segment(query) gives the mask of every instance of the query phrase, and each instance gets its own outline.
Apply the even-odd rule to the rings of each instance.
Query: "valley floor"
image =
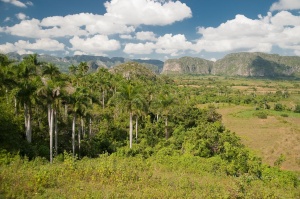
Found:
[[[285,158],[285,160],[282,165],[282,169],[296,171],[300,171],[300,118],[299,114],[288,112],[287,111],[288,117],[282,117],[280,112],[269,110],[267,119],[263,119],[253,116],[255,111],[253,107],[220,104],[218,111],[223,116],[222,119],[225,127],[236,133],[240,137],[245,145],[255,151],[263,158],[263,162],[273,166],[274,162],[279,158],[282,153]]]

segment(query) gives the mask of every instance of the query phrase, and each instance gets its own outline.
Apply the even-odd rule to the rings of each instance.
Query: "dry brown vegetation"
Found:
[[[233,131],[242,138],[242,142],[247,146],[257,152],[262,157],[264,162],[271,165],[283,154],[286,158],[282,165],[282,169],[300,171],[300,117],[290,117],[284,118],[280,116],[270,116],[266,119],[260,119],[254,116],[253,117],[239,116],[239,113],[246,112],[254,108],[244,106],[228,106],[224,107],[221,107],[217,110],[223,115],[223,122],[226,127],[227,128]]]

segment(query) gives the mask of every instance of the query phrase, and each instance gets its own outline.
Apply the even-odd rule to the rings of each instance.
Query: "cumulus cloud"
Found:
[[[192,12],[190,8],[185,4],[178,1],[172,2],[174,1],[167,1],[162,2],[151,0],[112,0],[104,3],[107,11],[105,15],[121,21],[125,24],[136,25],[142,25],[140,24],[149,25],[166,25],[171,24],[177,21],[181,21],[192,16]]]
[[[118,34],[127,34],[135,31],[135,27],[142,24],[151,25],[164,25],[171,24],[177,21],[180,21],[191,16],[191,11],[189,7],[179,1],[174,2],[170,1],[163,3],[151,0],[148,1],[144,0],[113,0],[110,2],[106,2],[105,6],[107,10],[106,14],[102,15],[98,15],[89,13],[83,13],[64,16],[54,16],[45,18],[41,20],[34,19],[26,20],[26,15],[18,15],[18,18],[22,20],[20,23],[10,27],[3,27],[7,33],[12,35],[33,38],[54,37],[93,35],[101,34],[105,35]],[[19,1],[5,0],[1,0],[8,2],[17,2]],[[27,2],[28,5],[33,3]]]
[[[130,43],[126,44],[125,49],[124,47],[124,52],[128,54],[149,54],[153,53],[153,51],[155,48],[155,44],[150,42],[148,42],[144,44],[143,43],[139,43],[135,44],[136,43]]]
[[[65,47],[66,46],[62,43],[59,43],[58,41],[50,39],[44,38],[46,39],[39,39],[34,42],[35,43],[31,43],[28,41],[20,40],[14,43],[7,43],[0,45],[0,49],[4,52],[2,53],[17,52],[20,54],[25,54],[32,53],[32,50],[54,51],[63,51]]]
[[[1,0],[2,2],[9,3],[15,6],[25,8],[27,7],[26,4],[22,3],[21,1],[15,0]]]
[[[257,52],[255,51],[271,53],[273,47],[277,46],[285,50],[293,50],[296,55],[298,50],[300,50],[300,41],[298,35],[300,35],[300,16],[296,16],[287,11],[281,11],[274,16],[270,13],[264,17],[259,15],[259,19],[250,19],[242,15],[238,15],[233,19],[226,22],[217,27],[208,27],[206,28],[202,27],[198,28],[198,33],[202,35],[193,49],[198,52],[204,51],[209,52],[219,52],[242,51]]]
[[[23,13],[20,13],[16,14],[16,16],[19,20],[23,20],[27,18],[29,18]]]
[[[282,11],[278,13],[275,16],[270,19],[272,24],[276,26],[283,26],[281,27],[288,26],[300,26],[300,16],[296,16],[291,13],[287,11]]]
[[[155,41],[157,40],[156,36],[153,32],[147,31],[143,32],[145,31],[140,31],[142,32],[137,32],[136,35],[136,39],[144,41]]]
[[[110,40],[107,36],[103,35],[95,35],[95,36],[88,38],[81,38],[77,36],[76,36],[69,40],[69,41],[72,45],[72,46],[71,50],[76,51],[80,51],[86,53],[86,54],[101,55],[103,54],[103,51],[114,51],[120,49],[120,45],[119,41],[115,40]]]
[[[0,32],[4,32],[8,34],[21,37],[37,39],[50,38],[70,38],[71,48],[78,53],[98,54],[99,52],[119,49],[120,45],[118,41],[114,40],[109,40],[107,36],[110,35],[119,34],[121,39],[134,39],[133,34],[138,26],[143,25],[168,25],[178,21],[181,21],[192,16],[191,9],[185,4],[179,1],[171,0],[166,1],[162,0],[111,0],[104,3],[106,10],[105,15],[100,15],[89,13],[82,13],[63,16],[53,16],[40,19],[29,19],[25,14],[21,13],[16,15],[20,22],[12,26],[0,27]],[[143,41],[156,41],[156,35],[152,32],[141,32],[136,33],[135,39]],[[0,0],[7,3],[11,3],[20,7],[32,6],[34,4],[30,1],[23,3],[17,0]],[[135,47],[132,43],[132,46],[128,45],[126,51],[131,52]],[[99,43],[100,40],[104,43],[97,45],[91,42]],[[144,44],[147,49],[145,52],[149,52],[149,46]],[[166,52],[165,49],[160,48],[160,51]],[[110,47],[110,49],[106,49],[106,45]],[[137,47],[141,48],[141,44]],[[78,50],[83,47],[84,49]]]
[[[298,0],[279,0],[279,2],[273,3],[270,9],[270,11],[283,10],[295,10],[300,9],[300,1]]]
[[[172,56],[177,56],[184,53],[187,50],[192,49],[193,45],[191,42],[187,41],[187,40],[184,35],[180,34],[174,35],[174,36],[171,34],[166,34],[163,36],[158,38],[157,42],[156,43],[156,52],[158,53],[165,54],[169,54]]]
[[[136,43],[127,43],[124,49],[124,52],[128,54],[150,54],[154,52],[154,51],[159,54],[169,54],[172,56],[176,56],[183,53],[187,50],[191,49],[193,45],[192,43],[186,40],[185,36],[181,34],[175,35],[169,34],[165,34],[165,35],[158,38],[157,39],[155,43],[151,42],[141,43],[134,44]]]
[[[123,34],[125,35],[122,34],[118,36],[122,39],[133,39],[133,36],[128,34]]]

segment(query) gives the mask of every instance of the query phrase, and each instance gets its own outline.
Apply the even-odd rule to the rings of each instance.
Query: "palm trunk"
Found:
[[[129,123],[130,129],[129,135],[130,145],[130,150],[132,148],[132,144],[133,132],[133,125],[132,116],[132,112],[130,112],[130,125]]]
[[[58,111],[54,110],[54,132],[55,136],[54,134],[55,138],[55,157],[58,153],[58,131],[57,116],[57,112]]]
[[[54,122],[53,122],[54,120],[53,115],[54,117],[54,112],[53,108],[51,108],[51,105],[47,107],[50,108],[50,110],[48,110],[48,112],[50,111],[50,117],[49,115],[50,119],[49,128],[50,144],[50,163],[54,162],[53,161],[53,126]]]
[[[135,126],[136,136],[136,144],[138,141],[138,118],[136,115],[136,122]]]
[[[6,103],[9,104],[8,91],[8,89],[6,89]]]
[[[166,115],[165,124],[165,136],[167,140],[169,138],[168,125],[168,118]]]
[[[103,89],[102,94],[102,107],[104,110],[105,106],[105,91]]]
[[[80,118],[80,128],[78,128],[78,157],[80,158],[81,144],[81,139],[82,127],[83,129],[82,124],[82,118]]]
[[[17,103],[17,99],[18,98],[14,97],[14,107],[15,109],[14,112],[16,116],[18,112]]]
[[[65,104],[64,109],[64,115],[67,120],[68,114],[68,109],[67,104]]]
[[[84,139],[85,137],[85,131],[84,126],[84,122],[81,116],[81,132],[83,136]]]
[[[92,120],[90,116],[89,121],[89,137],[93,136],[92,135]]]
[[[72,143],[73,157],[75,157],[75,127],[76,117],[75,113],[73,117],[72,128]]]
[[[80,159],[81,142],[81,128],[78,128],[78,156]]]
[[[31,119],[31,114],[30,105],[29,105],[25,103],[24,104],[24,113],[25,123],[26,137],[28,142],[31,143],[32,138],[32,134]]]

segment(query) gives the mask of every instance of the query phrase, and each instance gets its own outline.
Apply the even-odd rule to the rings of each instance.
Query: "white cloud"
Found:
[[[0,49],[5,53],[13,52],[17,52],[20,54],[25,54],[32,53],[32,50],[54,51],[63,51],[65,47],[65,45],[55,40],[47,39],[39,39],[34,42],[36,43],[31,43],[28,41],[20,40],[14,43],[8,43],[0,45]]]
[[[116,40],[110,40],[107,36],[101,35],[96,35],[94,36],[89,38],[83,39],[77,36],[76,36],[69,40],[72,45],[72,48],[70,48],[74,51],[79,51],[83,52],[87,54],[98,55],[102,55],[103,53],[101,52],[106,51],[114,51],[120,49],[120,43]]]
[[[34,50],[38,50],[55,51],[60,51],[64,50],[65,46],[64,44],[60,43],[56,40],[48,39],[49,38],[45,38],[41,39],[37,39],[35,43],[31,43],[28,41],[20,40],[14,44],[17,48],[21,49]]]
[[[138,44],[130,43],[126,44],[125,49],[124,47],[124,52],[128,54],[150,54],[154,52],[154,51],[159,54],[169,54],[172,56],[176,56],[183,53],[187,50],[192,49],[193,44],[190,42],[186,40],[185,36],[180,34],[176,35],[169,34],[165,34],[164,36],[159,37],[155,43],[150,42],[142,43],[136,43]]]
[[[235,51],[264,52],[271,53],[273,48],[275,46],[285,50],[292,50],[296,55],[300,49],[300,42],[299,38],[300,32],[300,16],[297,16],[287,11],[281,11],[274,16],[270,13],[264,17],[259,14],[259,19],[250,19],[242,15],[238,15],[233,19],[226,22],[217,27],[198,28],[198,31],[202,36],[194,47],[194,50],[198,52],[204,51],[209,52],[230,52]]]
[[[210,52],[222,52],[238,50],[251,51],[257,51],[270,52],[272,48],[272,41],[269,40],[273,39],[268,37],[273,35],[272,34],[278,34],[282,29],[277,27],[269,23],[263,18],[259,20],[253,20],[246,17],[242,15],[237,15],[234,19],[221,24],[220,26],[215,28],[211,27],[206,28],[200,27],[197,31],[203,36],[198,41],[195,50],[199,52],[203,50]]]
[[[155,48],[155,44],[150,42],[148,42],[144,44],[143,43],[133,44],[135,43],[130,43],[126,44],[125,49],[124,47],[124,52],[128,54],[151,54]]]
[[[21,1],[15,0],[0,0],[3,2],[12,4],[18,7],[21,7],[26,8],[27,6],[23,3]]]
[[[28,1],[27,0],[26,5],[31,6],[35,5],[30,1]]]
[[[11,18],[10,17],[6,17],[4,20],[4,22],[7,22],[11,20]],[[0,28],[1,30],[1,26]],[[0,30],[0,32],[1,32],[1,31]]]
[[[123,35],[123,34],[118,36],[122,39],[133,39],[132,35],[125,34]]]
[[[24,20],[28,18],[24,13],[19,13],[15,15],[17,16],[16,17],[20,20]]]
[[[142,25],[140,24],[149,25],[164,25],[171,24],[177,21],[181,21],[186,18],[190,18],[192,15],[191,9],[185,4],[178,1],[172,2],[174,1],[160,2],[152,0],[112,0],[104,3],[107,11],[105,15],[113,18],[126,24],[131,25]]]
[[[177,56],[184,53],[187,50],[189,50],[193,48],[193,44],[191,42],[187,41],[184,35],[180,34],[174,35],[174,36],[171,34],[166,34],[163,36],[158,38],[158,39],[156,43],[156,52],[158,53],[165,54],[169,54],[172,56]]]
[[[140,31],[142,32],[137,32],[136,35],[136,39],[144,41],[155,41],[157,40],[156,36],[153,32],[147,31],[143,32],[145,31]]]
[[[279,2],[273,3],[270,9],[270,11],[283,10],[295,10],[300,9],[300,1],[298,0],[279,0]]]
[[[4,53],[15,52],[16,50],[15,46],[13,44],[6,42],[8,43],[2,44],[0,46],[0,53]]]
[[[271,19],[271,23],[276,26],[300,26],[300,16],[296,16],[287,11],[282,11],[278,13],[273,17]]]
[[[133,39],[133,33],[139,25],[166,25],[192,17],[191,9],[187,5],[176,0],[170,0],[166,1],[162,0],[113,0],[105,2],[106,12],[104,15],[100,15],[89,13],[82,13],[63,16],[52,16],[39,20],[34,18],[29,20],[25,14],[20,13],[15,16],[22,21],[12,26],[0,27],[0,32],[4,32],[10,35],[36,39],[51,38],[70,38],[71,48],[72,50],[90,54],[97,54],[103,51],[110,51],[120,49],[120,43],[115,40],[109,40],[107,35],[119,34],[121,39]],[[141,32],[136,33],[135,38],[142,41],[157,41],[156,35],[152,32]],[[33,5],[32,1],[23,2],[16,0],[1,0],[1,1],[24,7]],[[125,51],[134,52],[134,48],[142,48],[141,44],[130,44]],[[150,52],[149,48],[149,44],[143,44],[145,49],[141,52]],[[168,50],[161,47],[157,50],[166,53]],[[83,37],[88,39],[82,39]]]

